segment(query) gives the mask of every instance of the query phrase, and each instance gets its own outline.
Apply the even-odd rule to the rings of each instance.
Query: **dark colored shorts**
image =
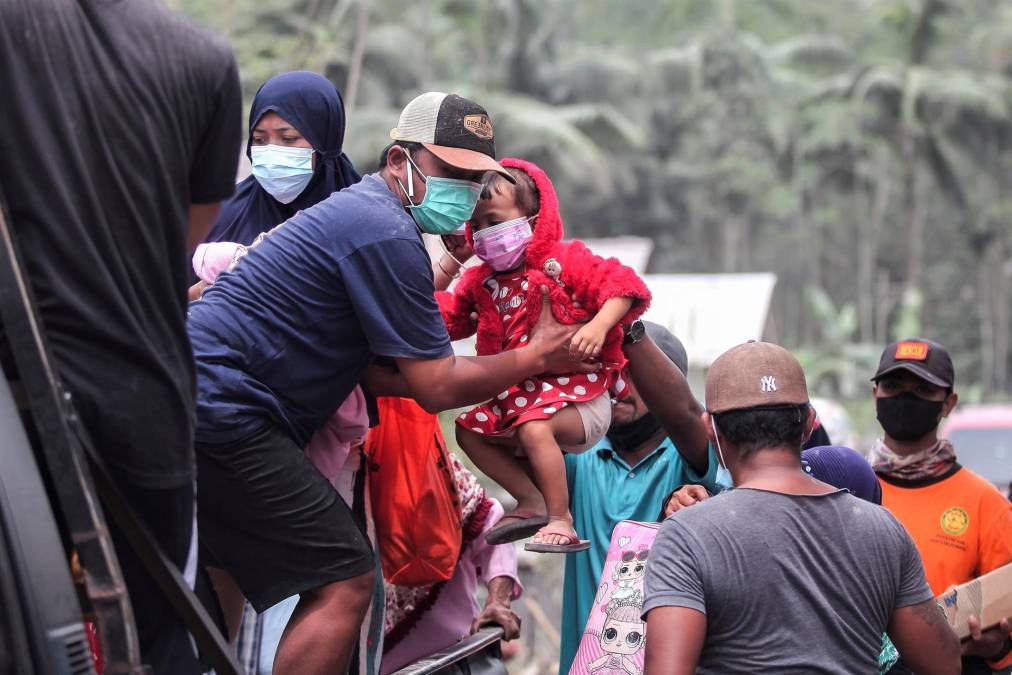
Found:
[[[349,509],[333,487],[288,435],[271,425],[246,438],[226,444],[196,443],[199,533],[206,564],[226,569],[258,613],[288,597],[371,571],[374,567],[373,553],[365,535]]]

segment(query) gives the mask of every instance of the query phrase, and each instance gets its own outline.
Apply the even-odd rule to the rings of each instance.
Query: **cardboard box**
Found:
[[[969,615],[976,615],[980,620],[982,629],[990,628],[1006,617],[1012,617],[1012,562],[964,584],[951,587],[936,599],[944,610],[949,623],[961,640],[971,636],[967,621]]]

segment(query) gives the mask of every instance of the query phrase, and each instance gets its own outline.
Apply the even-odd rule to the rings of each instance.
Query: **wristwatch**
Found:
[[[642,320],[638,319],[623,327],[625,335],[623,342],[624,345],[633,344],[640,342],[646,334],[645,329],[645,325]]]

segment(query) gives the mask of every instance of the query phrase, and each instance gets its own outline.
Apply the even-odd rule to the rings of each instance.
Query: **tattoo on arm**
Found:
[[[935,601],[927,601],[914,606],[913,609],[916,615],[926,623],[933,626],[946,622],[944,613]]]
[[[951,629],[946,618],[943,608],[933,600],[916,605],[912,608],[916,616],[929,626],[935,629],[939,636],[943,638],[940,642],[943,646],[951,648],[954,644],[956,653],[959,651],[959,643],[955,641],[951,640]]]

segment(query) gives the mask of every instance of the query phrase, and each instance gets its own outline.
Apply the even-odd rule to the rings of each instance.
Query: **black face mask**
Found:
[[[910,392],[905,392],[895,396],[876,399],[877,418],[883,429],[891,438],[900,441],[912,441],[922,438],[938,427],[941,417],[944,401],[931,401],[923,399]]]
[[[625,424],[612,424],[607,433],[607,437],[616,451],[624,452],[637,450],[645,442],[659,432],[661,428],[655,417],[650,413],[646,413],[643,417]]]

